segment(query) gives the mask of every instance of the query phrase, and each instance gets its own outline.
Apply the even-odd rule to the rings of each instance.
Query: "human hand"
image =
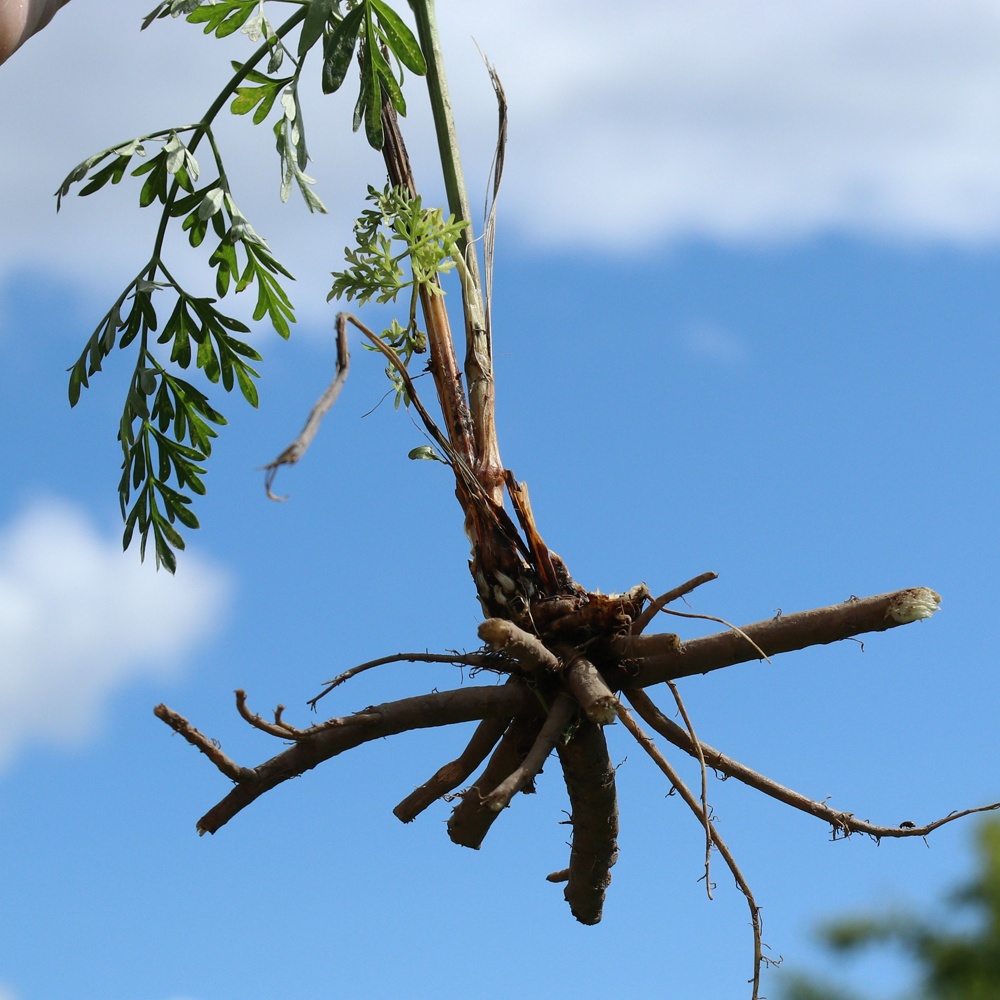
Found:
[[[0,63],[4,62],[27,38],[47,25],[54,15],[69,0],[0,0]]]

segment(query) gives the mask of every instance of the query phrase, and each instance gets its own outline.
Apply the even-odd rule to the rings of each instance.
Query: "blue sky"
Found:
[[[565,795],[555,766],[499,820],[478,854],[447,841],[443,803],[404,828],[390,808],[465,744],[465,731],[423,733],[365,747],[267,795],[212,838],[197,838],[193,824],[229,784],[151,715],[160,700],[182,712],[242,764],[259,764],[278,748],[236,718],[231,690],[245,687],[255,711],[287,704],[290,719],[308,721],[304,701],[341,668],[399,649],[474,648],[478,618],[458,509],[443,466],[405,461],[421,438],[408,417],[384,403],[382,367],[355,342],[349,383],[305,461],[277,479],[286,504],[266,502],[258,467],[284,448],[333,372],[334,352],[325,286],[377,161],[341,129],[347,102],[310,109],[317,186],[332,213],[323,220],[279,202],[271,136],[242,122],[226,131],[241,178],[240,206],[295,273],[300,322],[289,344],[263,329],[253,335],[265,356],[259,412],[223,399],[230,422],[214,452],[199,531],[173,580],[119,551],[117,422],[128,359],[116,358],[71,413],[64,370],[148,250],[155,219],[142,217],[127,186],[54,209],[51,191],[85,154],[142,131],[195,119],[224,70],[222,48],[179,21],[134,35],[143,6],[77,0],[0,70],[5,141],[0,153],[0,439],[7,485],[0,495],[0,851],[0,999],[15,1000],[223,1000],[287,993],[371,998],[602,995],[746,997],[751,951],[745,904],[718,861],[713,903],[700,885],[702,833],[620,726],[608,731],[622,810],[621,854],[601,925],[579,927],[545,874],[566,864]],[[601,4],[441,3],[460,123],[469,139],[469,178],[485,177],[494,111],[471,34],[499,67],[512,104],[510,171],[502,202],[494,314],[503,459],[528,485],[543,534],[585,586],[618,591],[643,580],[656,592],[708,569],[721,577],[692,597],[692,609],[740,623],[914,584],[932,586],[945,600],[936,618],[887,633],[686,680],[682,690],[703,739],[784,783],[876,822],[921,821],[999,797],[993,771],[997,406],[1000,233],[1000,21],[989,3],[960,2],[936,13],[900,4],[767,3],[750,19],[739,2],[621,4],[611,27]],[[710,787],[722,831],[764,908],[765,940],[792,967],[816,966],[815,922],[848,909],[930,903],[968,871],[971,824],[955,824],[922,841],[830,843],[823,825],[728,782]],[[333,714],[469,680],[449,668],[399,665],[363,675],[323,704]],[[893,962],[874,960],[837,971],[883,997],[906,982]],[[415,161],[430,165],[417,106],[410,127]],[[781,971],[767,973],[765,994],[780,996]],[[710,630],[683,622],[684,637]]]

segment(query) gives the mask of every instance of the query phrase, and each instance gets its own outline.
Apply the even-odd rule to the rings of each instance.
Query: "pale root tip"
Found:
[[[925,587],[917,587],[900,592],[890,603],[885,616],[898,624],[904,624],[931,617],[939,608],[941,601],[940,595],[932,589]]]

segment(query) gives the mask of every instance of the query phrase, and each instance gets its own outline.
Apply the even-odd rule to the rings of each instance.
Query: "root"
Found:
[[[860,832],[873,838],[925,836],[937,827],[975,813],[1000,809],[1000,802],[963,810],[925,824],[876,825],[803,796],[721,753],[700,739],[671,681],[796,649],[897,627],[930,615],[940,599],[927,588],[914,588],[771,619],[682,643],[675,635],[641,635],[649,620],[673,600],[715,576],[703,574],[644,606],[649,594],[642,585],[618,596],[569,591],[526,604],[518,624],[498,617],[483,621],[479,632],[489,649],[471,654],[401,653],[363,663],[340,674],[310,704],[349,678],[381,664],[403,660],[451,663],[508,674],[506,684],[463,688],[389,702],[301,729],[285,721],[279,705],[272,722],[249,710],[244,691],[236,692],[237,711],[249,726],[291,745],[253,769],[239,765],[180,715],[161,704],[156,715],[209,759],[236,786],[197,822],[198,833],[213,833],[271,788],[365,742],[416,729],[475,721],[479,723],[463,751],[401,801],[393,812],[408,823],[435,801],[456,789],[489,757],[481,773],[460,795],[448,823],[448,836],[457,844],[478,850],[492,825],[520,792],[530,792],[552,750],[556,749],[570,800],[572,837],[568,869],[548,875],[549,881],[565,883],[564,895],[575,918],[588,925],[599,922],[617,853],[618,809],[614,775],[602,726],[618,719],[657,764],[706,830],[705,880],[711,893],[710,860],[713,846],[730,869],[750,908],[754,945],[753,997],[757,998],[764,958],[759,909],[744,877],[712,821],[707,792],[708,767],[831,824],[833,840]],[[701,797],[691,792],[614,695],[617,690],[652,730],[699,761]],[[684,721],[683,727],[663,715],[644,688],[665,681],[671,685]],[[554,579],[562,572],[558,557],[549,554]]]
[[[537,702],[533,714],[527,718],[513,719],[492,755],[485,769],[472,786],[464,791],[447,824],[448,837],[458,845],[478,850],[499,812],[486,806],[486,799],[500,783],[519,767],[537,740],[546,717],[537,710]],[[533,788],[522,786],[524,791],[533,791]]]
[[[510,719],[490,718],[481,722],[461,755],[441,768],[426,782],[417,788],[394,808],[393,813],[401,821],[408,824],[435,801],[453,790],[466,780],[494,748],[510,724]]]
[[[569,869],[565,872],[567,883],[564,894],[573,915],[581,923],[593,925],[601,920],[606,891],[611,881],[610,869],[618,859],[617,840],[619,821],[614,768],[611,763],[602,727],[584,719],[570,740],[557,747],[571,807],[572,839]]]
[[[729,849],[706,813],[693,794],[670,764],[660,753],[653,742],[635,722],[625,707],[620,710],[620,719],[628,730],[665,775],[699,821],[708,831],[712,844],[718,849],[746,900],[750,911],[754,953],[752,983],[752,1000],[759,1000],[760,976],[764,963],[775,964],[763,954],[762,925],[760,909],[748,884]]]

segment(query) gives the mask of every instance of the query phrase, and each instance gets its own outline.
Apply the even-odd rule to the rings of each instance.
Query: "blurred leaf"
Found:
[[[956,925],[952,913],[940,913],[931,919],[906,912],[862,915],[833,922],[823,929],[822,937],[827,946],[839,956],[875,947],[893,946],[909,958],[917,976],[912,996],[921,1000],[992,1000],[1000,996],[1000,822],[994,819],[980,824],[978,840],[978,871],[974,879],[951,896],[951,909],[966,910],[965,919]],[[783,1000],[865,1000],[858,995],[802,975],[795,975],[788,981],[782,995]]]

